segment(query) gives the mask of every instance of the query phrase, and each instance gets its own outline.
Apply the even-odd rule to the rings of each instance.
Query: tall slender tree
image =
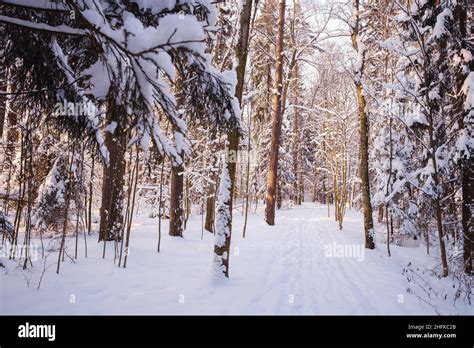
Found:
[[[229,278],[229,265],[230,249],[232,229],[232,219],[233,199],[236,183],[236,162],[241,129],[236,128],[231,130],[227,134],[228,147],[229,155],[222,167],[219,192],[218,207],[216,222],[215,243],[214,247],[215,263],[220,274],[221,270],[225,277]],[[243,94],[249,41],[250,24],[253,0],[244,0],[239,25],[240,23],[236,53],[237,64],[236,75],[235,95],[240,107],[242,104],[242,98]]]
[[[281,116],[282,108],[283,58],[283,44],[285,20],[286,0],[279,0],[279,7],[278,30],[277,35],[275,52],[275,72],[274,91],[272,113],[272,135],[270,151],[270,157],[268,170],[267,183],[266,206],[266,216],[265,218],[268,225],[275,225],[275,212],[277,188],[278,168],[278,160],[280,143],[282,115]]]
[[[172,236],[182,237],[183,233],[184,213],[183,201],[184,193],[184,152],[180,151],[181,160],[173,161],[171,169],[170,197],[169,226],[169,235]],[[180,109],[183,116],[185,99],[184,99],[182,75],[180,73],[177,69],[176,78],[176,99],[179,110]],[[181,134],[179,134],[178,130],[174,125],[173,130],[175,138],[175,145],[178,149],[180,147],[179,143],[182,141]]]
[[[455,5],[453,11],[453,15],[457,22],[453,24],[459,28],[460,40],[459,52],[464,58],[464,63],[458,69],[456,79],[457,81],[456,86],[458,99],[454,109],[460,114],[460,121],[461,139],[472,139],[474,136],[474,58],[469,56],[468,52],[473,52],[474,48],[472,42],[468,40],[467,22],[468,4],[467,0],[459,0]],[[461,209],[463,237],[463,250],[464,270],[467,275],[474,275],[474,215],[473,211],[474,189],[474,148],[473,143],[465,140],[462,144],[460,157],[462,197],[462,204]]]
[[[128,141],[127,131],[120,120],[126,114],[124,105],[117,105],[115,98],[112,96],[108,105],[107,118],[109,122],[108,131],[105,137],[105,143],[109,152],[109,161],[104,166],[103,172],[102,193],[102,202],[100,212],[99,241],[104,241],[119,240],[124,226],[124,191],[126,162],[125,161],[127,141]]]
[[[361,182],[362,200],[362,204],[364,219],[365,247],[371,249],[375,249],[372,209],[370,191],[369,166],[368,161],[369,157],[368,153],[369,135],[369,121],[366,109],[366,101],[364,93],[363,81],[363,77],[365,58],[365,46],[360,34],[361,29],[360,10],[360,0],[354,0],[353,4],[354,8],[354,16],[351,28],[351,34],[352,44],[357,53],[357,59],[355,69],[354,81],[357,95],[359,111],[359,125],[360,133],[359,154],[360,162],[359,171]]]

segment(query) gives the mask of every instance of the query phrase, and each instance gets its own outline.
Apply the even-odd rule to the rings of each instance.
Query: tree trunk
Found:
[[[9,101],[7,97],[5,97],[5,112],[4,116],[7,120],[8,126],[6,137],[6,144],[4,160],[3,164],[2,171],[10,171],[15,157],[15,149],[19,139],[18,120],[17,113],[13,112],[8,112],[9,105]],[[8,84],[7,89],[7,93],[13,92],[12,86]]]
[[[293,118],[294,116],[293,125],[293,139],[292,154],[294,178],[293,187],[293,200],[296,205],[301,205],[301,199],[300,166],[301,157],[300,154],[300,141],[299,132],[300,125],[299,114],[298,109],[294,108]],[[293,103],[297,105],[297,99]]]
[[[252,115],[251,109],[248,114],[248,134],[247,153],[246,176],[246,180],[245,203],[245,210],[244,219],[243,234],[243,238],[245,238],[247,226],[248,218],[248,214],[250,202],[250,162],[251,140],[251,113]]]
[[[236,70],[237,80],[235,96],[238,100],[241,107],[242,107],[242,99],[244,87],[246,63],[247,63],[248,50],[251,15],[253,0],[246,0],[243,2],[242,11],[240,17],[240,26],[239,37],[236,48],[236,56],[238,63]],[[230,157],[238,158],[237,157],[238,148],[240,135],[236,129],[228,134],[229,148],[229,153],[235,155]],[[231,183],[231,216],[232,214],[233,196],[235,188],[235,182],[236,164],[234,161],[230,161],[228,166]]]
[[[461,160],[462,209],[463,250],[464,268],[465,274],[474,275],[474,267],[473,263],[474,257],[474,219],[472,207],[473,207],[474,189],[474,159],[471,148],[471,154],[465,154]],[[468,36],[466,23],[467,19],[467,3],[459,1],[454,12],[459,24],[461,35],[464,39]],[[469,120],[466,116],[472,110],[464,110],[465,98],[462,97],[461,103],[457,103],[461,114],[460,121],[460,128],[466,131],[470,137],[474,136],[473,124],[465,124],[464,119]],[[466,76],[462,72],[458,78],[458,90],[461,90]],[[470,61],[468,70],[472,73],[474,70],[474,61]],[[463,49],[467,49],[467,41],[462,41]],[[462,92],[457,94],[463,96]]]
[[[4,126],[7,112],[6,111],[6,106],[7,96],[5,95],[0,95],[0,139],[4,138],[3,137]],[[0,78],[0,85],[7,86],[4,90],[8,90],[8,81],[7,68],[3,67],[0,72],[1,73]]]
[[[220,179],[217,208],[217,213],[218,217],[216,223],[216,230],[214,236],[214,265],[218,276],[222,276],[229,277],[229,257],[231,237],[230,234],[230,218],[231,212],[229,204],[232,201],[230,188],[231,184],[227,161],[223,163]]]
[[[282,191],[281,186],[282,184],[280,179],[278,179],[277,182],[277,190],[276,201],[277,209],[280,210],[282,206],[282,199],[283,201],[282,195]]]
[[[204,228],[208,231],[212,233],[214,232],[214,226],[215,198],[214,191],[215,193],[215,188],[214,184],[209,183],[208,186],[207,190],[206,205],[206,210],[205,223]]]
[[[104,241],[119,240],[121,236],[124,222],[123,210],[124,206],[124,189],[126,165],[125,156],[126,152],[127,136],[126,131],[120,126],[120,120],[127,115],[123,105],[116,105],[114,101],[110,101],[108,106],[107,119],[110,122],[116,122],[117,125],[113,133],[107,132],[105,139],[105,144],[109,152],[109,163],[103,168],[102,201],[100,213],[99,241]]]
[[[127,229],[125,239],[125,252],[123,268],[126,268],[129,252],[130,234],[134,211],[136,196],[138,179],[139,165],[139,149],[137,146],[136,153],[135,166],[133,170],[132,177],[130,182],[132,186],[130,192],[132,192],[131,201],[129,201],[129,206],[127,207],[128,213],[128,217],[126,222],[126,227]],[[121,256],[123,250],[121,248]]]
[[[369,127],[368,118],[365,110],[366,102],[362,83],[362,79],[364,60],[364,52],[358,52],[361,56],[360,66],[359,66],[354,79],[359,107],[360,139],[359,149],[360,153],[360,172],[362,196],[362,203],[364,218],[365,247],[369,249],[374,249],[375,247],[373,231],[373,224],[372,209],[370,197],[370,187],[368,161],[368,141]],[[351,37],[353,46],[356,51],[364,49],[358,45],[360,19],[359,18],[359,0],[354,0],[355,14],[355,22],[353,25]]]
[[[435,187],[435,193],[433,198],[433,202],[435,210],[435,215],[438,233],[439,242],[442,266],[442,276],[444,277],[448,276],[448,267],[445,243],[444,239],[443,212],[441,194],[441,183],[437,161],[436,154],[439,148],[439,140],[436,133],[434,119],[435,110],[439,107],[432,102],[429,95],[430,89],[425,89],[424,96],[428,111],[427,118],[428,118],[429,148],[429,157],[431,161],[433,169],[432,177]],[[427,72],[425,72],[426,85],[429,86],[432,80]],[[440,57],[445,57],[445,55],[441,53]]]
[[[184,211],[183,202],[184,194],[184,153],[180,152],[181,162],[177,164],[173,159],[172,163],[171,174],[171,179],[169,219],[169,235],[172,236],[183,237]],[[184,106],[184,96],[182,92],[182,77],[177,69],[176,71],[176,100],[178,108]],[[176,126],[173,126],[173,131],[177,132]]]
[[[385,208],[383,204],[380,204],[378,208],[378,216],[377,220],[380,224],[381,223],[384,221],[384,212]]]
[[[87,228],[88,234],[89,236],[91,232],[92,222],[92,214],[93,194],[93,189],[94,173],[95,161],[94,154],[92,154],[91,159],[92,162],[91,167],[91,171],[89,185],[89,198],[88,202],[87,221]]]
[[[238,64],[236,71],[237,78],[236,91],[235,95],[242,108],[242,100],[245,77],[245,72],[247,59],[249,36],[251,13],[253,0],[244,0],[240,17],[240,23],[239,36],[236,49],[236,57]],[[236,161],[229,161],[223,165],[227,167],[229,180],[230,182],[228,201],[221,203],[229,208],[229,213],[226,217],[226,223],[229,233],[225,235],[225,243],[223,246],[219,245],[215,245],[214,252],[216,259],[220,259],[224,260],[224,252],[226,257],[222,264],[225,277],[229,278],[229,264],[230,248],[232,228],[232,220],[233,198],[235,189],[236,175]],[[228,158],[233,158],[237,159],[237,155],[240,135],[238,129],[230,131],[227,135],[229,153],[236,156],[228,156]]]
[[[212,233],[214,232],[215,207],[215,200],[216,182],[218,181],[218,177],[217,172],[213,170],[210,175],[210,179],[214,182],[212,183],[208,182],[206,190],[207,195],[206,200],[206,212],[204,228],[208,231]],[[212,168],[217,168],[217,156],[213,156],[212,161]],[[210,145],[213,146],[215,145]]]
[[[373,249],[375,248],[373,232],[373,224],[372,209],[370,197],[370,186],[368,164],[368,120],[365,111],[365,98],[363,94],[362,85],[358,83],[357,88],[357,93],[359,101],[360,134],[360,175],[362,183],[361,185],[362,193],[362,202],[364,217],[365,247],[369,249]]]
[[[18,117],[16,112],[9,112],[9,100],[8,95],[5,98],[5,117],[8,123],[8,127],[6,137],[6,144],[4,156],[1,173],[7,172],[7,181],[5,199],[5,208],[4,212],[8,216],[9,204],[10,187],[12,174],[14,171],[14,162],[16,154],[16,147],[19,140]],[[7,93],[13,92],[14,88],[9,82],[7,85]]]
[[[278,169],[278,158],[280,142],[281,126],[281,104],[283,69],[283,43],[285,16],[285,0],[279,0],[279,7],[278,32],[277,37],[276,48],[275,83],[274,87],[276,92],[273,98],[272,115],[272,134],[267,182],[266,209],[266,223],[270,225],[275,225],[275,210]]]
[[[189,185],[190,187],[189,181],[189,177],[190,176],[186,175],[185,186],[185,206],[184,225],[184,230],[186,230],[187,226],[187,222],[191,213],[191,204],[192,204],[190,196],[190,190]]]
[[[65,194],[65,206],[63,224],[61,240],[58,257],[56,272],[58,275],[60,270],[61,256],[64,261],[65,247],[65,238],[67,229],[68,217],[71,195],[71,188],[67,188]],[[72,168],[74,161],[75,152],[75,148],[73,145],[72,153],[68,168],[68,180],[72,180]]]
[[[162,159],[160,177],[159,193],[159,197],[158,218],[158,241],[157,252],[160,252],[161,242],[162,231],[161,230],[161,225],[162,217],[164,212],[163,205],[163,190],[164,176],[164,172],[165,158]]]
[[[170,202],[169,235],[174,236],[183,237],[183,231],[184,213],[183,204],[184,172],[184,168],[183,164],[173,164],[171,171],[171,185]]]
[[[472,209],[474,193],[474,158],[471,156],[470,158],[462,160],[462,179],[461,177],[462,185],[462,220],[463,234],[464,248],[463,253],[464,257],[465,273],[472,276],[474,272],[473,262],[474,258],[474,218]]]

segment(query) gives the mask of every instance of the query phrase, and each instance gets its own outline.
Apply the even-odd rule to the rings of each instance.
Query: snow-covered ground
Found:
[[[157,241],[157,220],[144,216],[135,218],[131,234],[131,243],[127,269],[119,268],[113,264],[113,244],[109,243],[106,258],[102,260],[102,244],[98,244],[96,235],[88,237],[88,259],[84,258],[84,241],[80,239],[78,260],[74,264],[68,258],[61,266],[60,275],[55,274],[57,254],[53,253],[47,258],[47,265],[51,265],[44,275],[40,289],[36,288],[43,269],[42,261],[38,261],[31,271],[22,271],[14,262],[1,259],[7,267],[0,269],[0,314],[437,314],[474,314],[474,308],[459,301],[452,305],[452,279],[426,278],[439,295],[429,297],[406,280],[401,270],[410,262],[416,267],[438,262],[435,256],[426,256],[422,247],[406,248],[392,246],[392,258],[387,257],[385,244],[379,244],[378,249],[371,251],[362,249],[363,235],[362,216],[359,212],[348,211],[342,232],[332,217],[327,218],[327,208],[321,205],[305,204],[303,206],[277,211],[276,226],[270,227],[265,224],[262,211],[250,213],[246,239],[242,238],[243,219],[239,210],[235,212],[230,265],[230,279],[214,279],[212,275],[213,235],[205,231],[201,241],[201,216],[194,216],[189,223],[184,238],[167,237],[167,221],[163,222],[164,231],[160,254],[156,253]],[[67,240],[69,256],[74,254],[74,238]],[[440,299],[448,293],[447,300]]]

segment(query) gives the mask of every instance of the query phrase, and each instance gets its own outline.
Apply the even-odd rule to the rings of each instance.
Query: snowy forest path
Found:
[[[348,243],[342,231],[338,230],[337,225],[332,218],[327,217],[327,210],[326,206],[310,205],[305,205],[286,212],[277,220],[278,230],[284,233],[284,241],[281,254],[272,256],[276,259],[283,259],[282,265],[286,270],[273,273],[285,274],[288,284],[287,288],[282,288],[286,295],[279,298],[287,297],[289,303],[294,305],[289,307],[290,313],[299,314],[311,314],[332,311],[336,308],[342,312],[348,308],[355,308],[364,302],[365,310],[376,311],[372,306],[368,297],[360,289],[369,284],[363,280],[367,277],[360,274],[364,272],[363,267],[359,267],[356,255],[326,255],[327,248],[333,248],[334,244],[344,246],[350,246],[352,250],[361,251],[362,243]],[[350,292],[356,296],[347,297]]]
[[[35,264],[29,279],[30,286],[26,287],[24,273],[13,263],[7,265],[7,271],[0,274],[0,284],[9,284],[0,288],[0,312],[7,314],[310,314],[399,314],[436,314],[432,307],[413,295],[418,289],[408,282],[402,270],[409,263],[420,265],[438,261],[434,255],[428,259],[417,247],[405,248],[392,245],[392,258],[387,257],[385,244],[378,244],[375,250],[363,249],[364,236],[361,212],[347,210],[343,230],[339,230],[338,223],[328,216],[327,206],[305,202],[303,206],[279,209],[275,226],[267,226],[261,210],[250,213],[246,239],[242,238],[243,217],[235,213],[230,259],[230,279],[212,279],[212,262],[213,234],[205,231],[201,239],[201,216],[193,216],[188,222],[188,227],[183,238],[167,236],[167,223],[163,224],[161,252],[156,253],[157,221],[145,214],[137,216],[132,227],[129,259],[126,269],[118,268],[110,259],[113,255],[113,243],[107,246],[106,260],[102,258],[103,245],[96,242],[96,234],[88,237],[88,258],[63,264],[60,275],[55,274],[54,267],[49,267],[42,281],[40,291],[36,291],[36,283],[42,275],[42,263]],[[434,303],[441,314],[462,313],[473,314],[470,308],[455,307],[447,301],[442,302],[438,299],[427,299]],[[67,237],[67,250],[74,250],[74,238]],[[84,255],[84,245],[80,242],[78,254]],[[449,287],[449,278],[443,282],[444,289]],[[47,260],[54,265],[54,255]],[[19,296],[26,301],[12,301]],[[69,302],[72,294],[76,302]],[[35,296],[28,295],[35,290]],[[409,287],[412,294],[406,292]]]
[[[263,226],[263,233],[273,235],[273,240],[276,245],[263,249],[259,259],[260,276],[256,277],[260,284],[251,303],[256,303],[258,299],[266,298],[268,303],[276,307],[265,306],[268,312],[295,314],[340,314],[344,313],[357,314],[373,314],[386,313],[387,306],[395,314],[409,314],[412,310],[411,306],[419,307],[418,300],[413,297],[407,297],[406,291],[408,284],[402,273],[403,265],[409,262],[402,256],[410,256],[413,250],[405,250],[409,255],[400,255],[400,260],[386,257],[383,243],[375,251],[364,249],[362,220],[358,212],[349,211],[342,231],[332,217],[328,217],[327,206],[312,204],[304,204],[287,210],[280,210],[276,222],[276,226]]]

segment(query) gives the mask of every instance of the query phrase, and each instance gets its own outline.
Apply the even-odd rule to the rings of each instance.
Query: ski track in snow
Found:
[[[55,275],[56,252],[48,258],[49,268],[44,277],[40,291],[35,286],[42,268],[38,263],[29,274],[31,286],[26,286],[25,273],[17,268],[15,263],[10,261],[0,275],[0,313],[5,314],[436,314],[434,309],[406,291],[410,284],[402,274],[403,267],[410,262],[421,265],[431,260],[420,248],[403,248],[392,245],[393,257],[387,258],[385,244],[378,245],[376,250],[365,250],[362,262],[352,257],[326,257],[325,252],[327,245],[355,245],[363,243],[362,215],[349,209],[341,232],[333,217],[327,217],[327,206],[306,203],[302,206],[277,211],[276,226],[267,226],[263,219],[263,212],[250,213],[246,240],[241,237],[243,221],[240,211],[235,211],[230,262],[230,279],[220,280],[213,279],[211,269],[213,235],[205,231],[201,241],[201,217],[197,216],[189,222],[184,239],[167,237],[167,221],[163,221],[162,253],[156,253],[157,233],[157,221],[144,216],[136,218],[131,236],[130,254],[126,270],[113,265],[113,245],[109,242],[106,260],[101,258],[103,244],[97,244],[95,235],[88,238],[88,258],[84,259],[84,247],[80,245],[77,263],[66,262],[61,265],[61,275]],[[458,302],[455,307],[450,301],[431,299],[441,314],[474,314],[472,307]],[[444,289],[450,288],[450,281],[434,279]],[[74,239],[68,238],[68,253],[73,255]],[[403,295],[403,303],[399,303],[399,296]],[[71,294],[76,300],[71,304]]]

